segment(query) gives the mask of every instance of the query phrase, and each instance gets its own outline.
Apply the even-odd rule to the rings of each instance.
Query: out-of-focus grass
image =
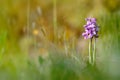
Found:
[[[49,2],[44,3],[46,2],[41,1],[40,5],[41,4],[44,13],[42,17],[40,15],[40,19],[34,20],[35,19],[30,17],[31,21],[30,26],[32,26],[32,22],[36,21],[38,27],[39,25],[44,27],[43,32],[39,33],[41,34],[45,34],[46,35],[34,36],[32,34],[32,29],[30,28],[31,29],[30,34],[29,32],[30,38],[26,33],[20,34],[19,33],[26,25],[26,20],[27,14],[26,10],[28,6],[24,5],[28,1],[17,0],[19,1],[11,0],[7,0],[5,1],[0,1],[2,3],[4,3],[0,5],[0,61],[0,80],[119,80],[120,78],[119,66],[120,62],[120,49],[120,17],[120,13],[118,12],[106,14],[104,12],[101,17],[101,15],[97,15],[98,22],[100,26],[100,31],[99,33],[100,37],[98,38],[97,45],[97,58],[96,65],[93,67],[87,63],[86,59],[87,55],[86,57],[81,57],[81,55],[85,53],[76,49],[77,41],[79,41],[78,36],[81,32],[82,27],[81,26],[80,31],[73,27],[80,25],[80,26],[84,24],[84,20],[85,16],[89,15],[89,9],[90,11],[93,7],[93,3],[89,1],[85,2],[85,0],[81,0],[80,3],[83,5],[78,4],[74,4],[72,8],[71,4],[74,2],[72,0],[68,1],[65,0],[60,2],[59,0],[59,3],[57,7],[58,9],[58,24],[57,29],[58,27],[57,35],[53,37],[57,38],[55,42],[51,39],[51,35],[53,35],[51,24],[52,20],[47,18],[51,16],[52,10],[51,5],[53,4],[47,0],[45,0]],[[33,5],[31,1],[31,12],[35,17],[36,15],[34,12],[35,3],[37,3],[37,1],[33,1]],[[22,7],[18,6],[19,2],[23,5]],[[25,35],[25,41],[20,40],[22,37],[23,39]],[[20,43],[23,50],[22,51],[20,47],[19,44]],[[88,3],[90,6],[86,6]],[[48,9],[48,6],[45,5],[50,5]],[[79,17],[80,19],[80,24],[79,21]],[[38,38],[36,37],[40,37],[40,39]],[[80,37],[80,41],[82,40]],[[35,28],[38,29],[39,31],[39,28]],[[82,48],[86,48],[86,45],[85,47]],[[17,7],[14,6],[17,5]],[[46,49],[41,49],[44,48]],[[87,53],[87,48],[86,51]]]
[[[111,76],[112,77],[114,78],[110,78],[114,80],[115,77],[117,77],[117,80],[119,78],[120,74],[118,70],[118,67],[120,63],[119,58],[120,60],[120,45],[119,47],[120,43],[120,32],[119,34],[120,30],[120,16],[119,11],[118,13],[114,13],[109,15],[103,16],[101,19],[100,24],[101,26],[102,24],[100,33],[101,35],[101,39],[99,40],[98,47],[98,51],[99,49],[98,53],[99,53],[98,55],[100,56],[99,59],[103,66],[104,65],[103,67],[102,65],[102,69],[104,69],[103,72],[104,72]]]

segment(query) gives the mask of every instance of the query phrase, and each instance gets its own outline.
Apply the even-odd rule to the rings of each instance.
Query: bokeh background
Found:
[[[120,73],[119,69],[120,65],[120,0],[0,0],[0,80],[120,80]],[[97,18],[97,22],[100,27],[99,36],[96,43],[97,49],[97,55],[96,66],[90,66],[87,61],[88,61],[88,40],[84,40],[81,35],[84,30],[83,26],[87,17],[93,17]]]

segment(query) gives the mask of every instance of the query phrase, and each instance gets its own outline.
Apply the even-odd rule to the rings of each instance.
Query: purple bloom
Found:
[[[82,33],[82,37],[83,35],[85,40],[86,39],[88,38],[88,33]]]
[[[94,38],[92,37],[98,38],[98,33],[99,29],[97,24],[96,21],[97,21],[96,18],[86,18],[87,23],[86,24],[85,26],[84,24],[85,32],[81,35],[85,38],[84,39]]]

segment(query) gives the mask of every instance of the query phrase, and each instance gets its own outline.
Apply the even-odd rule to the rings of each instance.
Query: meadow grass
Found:
[[[59,40],[57,35],[55,38],[58,41],[52,42],[47,42],[50,44],[52,43],[52,48],[51,46],[47,47],[48,51],[48,57],[45,58],[41,56],[40,57],[36,57],[38,62],[36,62],[32,59],[29,59],[29,55],[27,51],[21,51],[16,35],[15,36],[13,35],[12,37],[12,29],[8,28],[9,24],[8,26],[6,20],[7,17],[3,16],[0,16],[0,27],[1,25],[0,29],[0,80],[119,80],[120,78],[119,66],[120,66],[120,18],[120,14],[119,12],[117,13],[113,13],[108,15],[104,15],[98,18],[98,22],[100,26],[99,38],[97,41],[97,55],[96,64],[95,66],[91,66],[88,62],[83,60],[84,57],[81,57],[82,52],[77,52],[76,50],[76,46],[75,42],[77,38],[75,35],[75,41],[68,40],[63,36],[63,43],[65,43],[63,48],[61,49],[59,45],[58,46]],[[64,35],[61,31],[62,34],[59,35]]]

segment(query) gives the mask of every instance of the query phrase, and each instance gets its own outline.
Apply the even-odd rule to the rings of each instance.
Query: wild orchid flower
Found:
[[[86,18],[86,25],[84,25],[85,30],[86,31],[82,33],[82,35],[84,38],[85,39],[90,39],[89,44],[89,63],[91,64],[95,64],[96,50],[96,38],[98,38],[98,35],[99,27],[98,27],[96,18]],[[94,50],[92,47],[92,39],[94,39]]]
[[[93,37],[98,38],[98,30],[99,30],[98,26],[96,22],[96,18],[87,18],[86,20],[87,22],[85,26],[84,24],[85,32],[81,35],[84,36],[84,39],[88,39],[93,38]]]

